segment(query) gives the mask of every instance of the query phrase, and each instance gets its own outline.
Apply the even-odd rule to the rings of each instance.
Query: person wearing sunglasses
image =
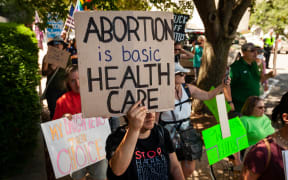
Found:
[[[288,107],[287,109],[288,103],[288,93],[286,92],[282,97],[279,104],[273,109],[272,117],[272,121],[277,122],[281,120],[283,126],[276,132],[262,140],[252,147],[247,154],[245,159],[243,168],[241,173],[242,177],[241,179],[248,180],[255,179],[262,180],[281,179],[285,180],[285,175],[284,164],[285,162],[284,157],[282,154],[283,151],[288,149]]]
[[[181,60],[179,59],[192,59],[194,56],[194,54],[184,49],[183,50],[182,44],[181,42],[177,42],[175,43],[174,44],[174,51],[175,59],[175,63],[177,63]]]
[[[162,112],[157,114],[159,124],[163,126],[170,132],[170,136],[173,141],[177,135],[177,130],[183,131],[188,130],[193,128],[190,120],[191,112],[191,97],[196,98],[200,100],[207,100],[211,99],[221,92],[225,86],[224,82],[218,86],[214,89],[210,91],[205,91],[200,89],[193,85],[189,84],[185,84],[185,76],[190,70],[183,68],[179,63],[175,63],[175,106],[174,110],[170,111]],[[177,145],[177,141],[174,141],[174,146],[176,150],[177,157],[181,164],[184,176],[187,178],[191,176],[195,168],[196,160],[201,158],[202,150],[202,143],[200,147],[200,152],[195,152],[193,148],[192,153],[184,152],[183,147]],[[195,144],[195,142],[190,142],[186,142],[190,144]],[[230,80],[229,79],[227,83],[228,85]]]
[[[251,146],[255,144],[262,139],[263,139],[269,135],[273,134],[275,131],[271,124],[271,119],[270,121],[269,117],[264,114],[265,108],[264,104],[264,100],[257,96],[250,96],[246,101],[241,111],[242,115],[240,118],[247,132],[247,134],[249,146]]]
[[[232,100],[236,111],[240,113],[243,106],[246,100],[249,96],[259,96],[260,94],[260,83],[265,81],[269,78],[274,77],[277,73],[272,71],[266,74],[261,75],[258,69],[258,67],[256,61],[257,55],[256,48],[253,43],[245,43],[241,48],[243,56],[237,61],[234,62],[230,67],[231,88]]]

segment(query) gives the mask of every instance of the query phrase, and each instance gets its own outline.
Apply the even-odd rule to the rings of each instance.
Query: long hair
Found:
[[[69,74],[74,72],[78,71],[78,65],[72,64],[68,66],[65,70],[65,77],[67,89],[70,91],[72,90],[68,83],[69,78]]]
[[[279,104],[273,109],[272,114],[272,121],[276,122],[278,119],[282,119],[281,120],[284,125],[284,122],[282,118],[282,114],[284,113],[288,113],[288,92],[286,92],[282,97]]]
[[[251,116],[255,107],[259,101],[263,101],[264,100],[257,96],[251,96],[249,97],[248,97],[246,101],[241,110],[242,115],[249,116]]]

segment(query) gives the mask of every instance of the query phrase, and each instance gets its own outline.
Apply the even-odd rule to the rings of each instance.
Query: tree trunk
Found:
[[[215,87],[220,84],[224,76],[227,63],[228,54],[232,41],[235,37],[237,28],[240,21],[246,10],[251,3],[252,0],[233,1],[231,0],[217,0],[215,4],[215,0],[194,0],[194,3],[201,18],[205,28],[205,35],[207,39],[204,48],[202,60],[202,64],[200,68],[199,79],[198,77],[197,83],[198,87],[202,89],[207,91],[213,86]],[[192,108],[193,112],[197,112],[203,109],[203,105],[198,102],[193,102]],[[218,6],[215,6],[217,2]]]
[[[278,47],[278,43],[279,33],[277,33],[275,39],[274,56],[273,54],[273,70],[276,71],[276,63],[277,55]]]
[[[206,42],[204,47],[202,59],[202,63],[200,68],[199,77],[197,81],[197,86],[201,89],[208,91],[209,91],[212,86],[217,87],[222,81],[223,80],[227,64],[227,61],[229,50],[232,40],[228,39],[225,39],[224,37],[217,41],[213,44],[209,42],[209,40]],[[193,102],[192,110],[194,113],[198,113],[203,110],[203,103],[199,100],[195,99]]]

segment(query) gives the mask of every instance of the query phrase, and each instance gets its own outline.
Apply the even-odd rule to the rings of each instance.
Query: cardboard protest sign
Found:
[[[216,101],[216,97],[213,98],[209,100],[205,100],[203,101],[205,105],[206,105],[213,115],[218,123],[219,123],[219,120],[218,109]],[[226,102],[225,102],[227,111],[228,113],[231,109],[230,105]],[[213,86],[209,89],[212,90],[216,88]]]
[[[117,11],[85,11],[75,13],[76,37],[78,50],[80,89],[82,109],[83,116],[87,117],[100,116],[120,116],[127,113],[128,109],[138,100],[142,100],[142,105],[144,105],[151,111],[164,111],[174,109],[174,83],[173,18],[173,14],[166,12]]]
[[[81,113],[72,116],[72,120],[68,120],[67,118],[62,118],[57,120],[44,123],[41,124],[42,132],[43,132],[51,161],[56,178],[64,176],[78,170],[95,163],[105,158],[106,155],[105,150],[105,145],[107,137],[110,133],[110,129],[108,119],[100,118],[91,118],[83,119]]]
[[[247,136],[245,128],[238,117],[229,120],[229,124],[231,132],[231,136],[223,139],[222,136],[221,129],[219,124],[212,127],[203,131],[202,132],[203,137],[209,163],[211,165],[223,159],[228,156],[240,151],[241,150],[246,148],[249,147]]]
[[[185,27],[186,23],[189,19],[189,15],[179,14],[174,14],[174,38],[176,42],[180,42],[185,40]]]
[[[46,56],[45,57],[45,62],[50,63],[48,64],[53,64],[64,69],[66,68],[67,64],[70,54],[70,53],[64,50],[62,50],[58,48],[52,46],[48,46],[48,51]]]

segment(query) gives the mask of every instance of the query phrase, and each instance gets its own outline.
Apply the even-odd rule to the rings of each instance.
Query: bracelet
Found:
[[[231,101],[227,101],[228,104],[234,103]]]

